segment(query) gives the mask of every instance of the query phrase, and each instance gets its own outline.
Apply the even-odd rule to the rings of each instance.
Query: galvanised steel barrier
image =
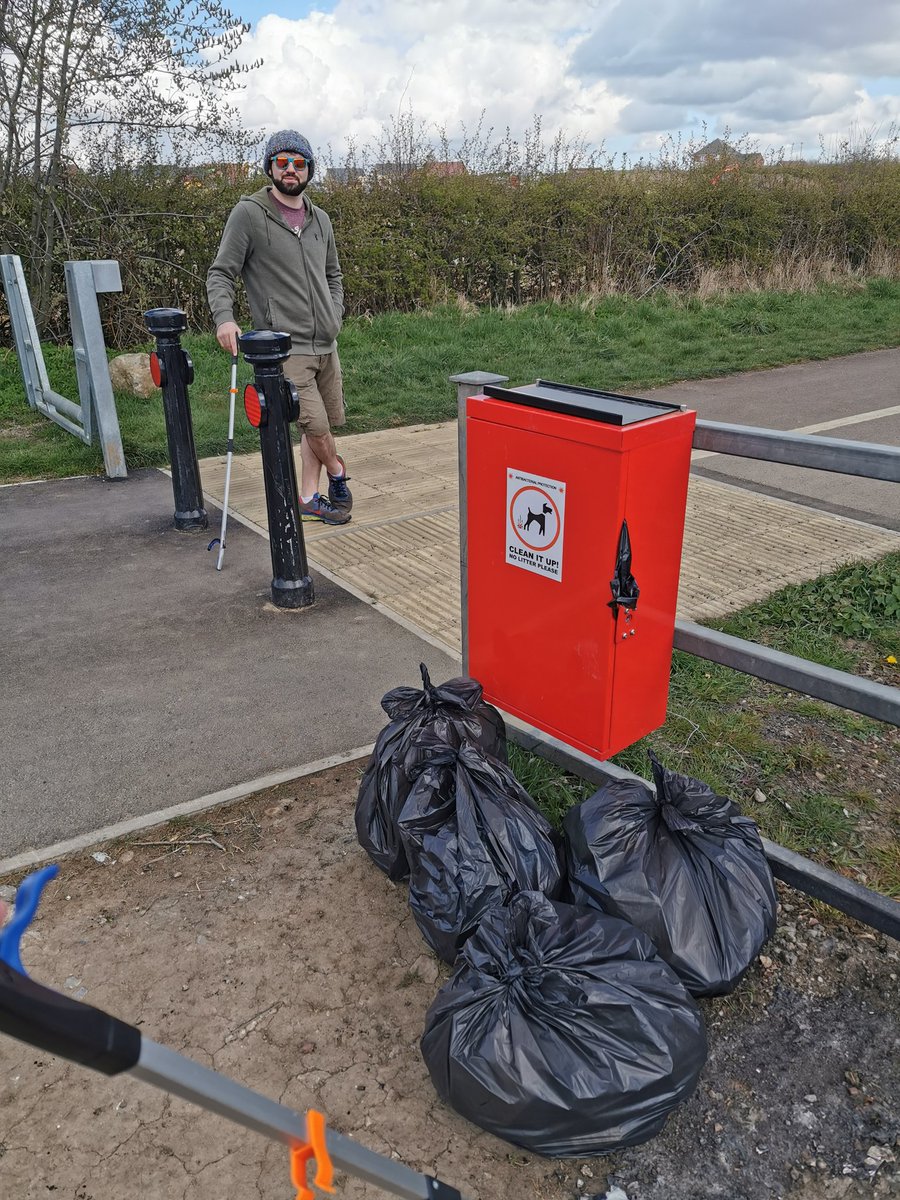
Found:
[[[723,423],[697,420],[693,443],[695,449],[877,479],[892,482],[900,482],[900,448],[882,445]]]
[[[93,445],[95,434],[99,435],[107,479],[125,479],[127,472],[97,297],[98,293],[122,291],[119,263],[113,260],[87,261],[67,261],[64,265],[79,396],[79,402],[70,401],[51,387],[36,326],[20,256],[0,254],[0,275],[6,295],[13,338],[28,404],[87,445]]]
[[[687,621],[676,621],[674,648],[900,727],[900,690],[784,653],[766,646],[727,635]],[[698,420],[693,441],[695,449],[900,483],[900,448]]]

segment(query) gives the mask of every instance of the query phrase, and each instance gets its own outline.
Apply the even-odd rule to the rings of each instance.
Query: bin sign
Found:
[[[509,467],[507,474],[506,563],[558,581],[562,580],[565,517],[565,484],[559,481],[543,478]]]

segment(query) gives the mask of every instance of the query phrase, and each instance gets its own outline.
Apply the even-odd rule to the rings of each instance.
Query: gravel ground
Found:
[[[553,1161],[529,1155],[470,1126],[438,1101],[417,1048],[426,1010],[449,971],[428,952],[406,908],[404,892],[377,871],[357,845],[352,821],[358,770],[345,766],[204,815],[199,823],[154,829],[133,840],[67,859],[23,945],[23,958],[34,977],[140,1025],[145,1034],[298,1109],[319,1106],[333,1127],[459,1187],[468,1200],[556,1200],[609,1196],[611,1200],[819,1200],[900,1195],[899,945],[783,888],[778,933],[732,997],[702,1003],[711,1051],[697,1091],[652,1142],[603,1159]],[[293,1195],[283,1148],[129,1078],[107,1079],[4,1039],[0,1044],[0,1194],[21,1200],[120,1200],[139,1188],[145,1200],[284,1200]],[[337,1195],[359,1200],[384,1194],[372,1186],[338,1178]]]

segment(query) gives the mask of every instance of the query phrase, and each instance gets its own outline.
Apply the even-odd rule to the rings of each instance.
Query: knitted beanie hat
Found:
[[[292,151],[303,155],[307,160],[309,167],[309,179],[313,178],[314,168],[313,152],[308,139],[294,129],[283,129],[272,134],[267,141],[263,157],[263,168],[266,175],[271,175],[271,158],[279,153]]]

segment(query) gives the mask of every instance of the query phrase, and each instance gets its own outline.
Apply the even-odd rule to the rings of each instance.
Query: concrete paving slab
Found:
[[[206,544],[218,531],[218,515],[212,508],[210,532],[182,535],[171,528],[173,501],[170,479],[158,471],[143,471],[118,484],[92,477],[0,488],[0,526],[4,531],[0,568],[0,618],[3,630],[3,768],[0,786],[0,859],[284,769],[370,744],[386,721],[379,702],[385,691],[402,683],[418,683],[418,662],[426,659],[434,677],[446,678],[459,672],[453,660],[327,579],[314,575],[317,603],[305,612],[282,612],[270,604],[271,561],[266,540],[231,521],[224,570],[218,574]]]
[[[6,688],[3,701],[5,769],[0,787],[0,858],[360,747],[372,741],[383,723],[381,694],[400,682],[417,682],[417,662],[427,658],[435,675],[455,673],[460,641],[456,424],[451,422],[342,437],[356,499],[352,524],[338,529],[313,524],[304,527],[320,603],[304,614],[278,612],[268,602],[270,567],[260,455],[235,459],[227,568],[219,575],[205,546],[215,532],[193,536],[174,533],[170,482],[159,472],[136,472],[126,485],[91,478],[0,489],[0,521],[5,531],[0,570]],[[694,619],[715,616],[849,561],[900,548],[898,532],[773,498],[722,480],[693,476],[690,489],[679,615]],[[716,419],[746,420],[756,401],[770,405],[752,419],[773,426],[850,419],[895,396],[900,351],[885,352],[667,388]],[[225,459],[203,461],[204,491],[212,501],[222,496]],[[848,428],[850,437],[897,425],[888,417]],[[803,404],[771,403],[793,391]],[[705,460],[713,472],[725,457]]]
[[[796,467],[701,451],[693,455],[693,470],[707,478],[731,481],[782,498],[810,504],[829,512],[900,531],[900,490],[895,483]],[[880,418],[861,421],[844,416],[842,425],[827,421],[812,426],[811,430],[831,438],[900,447],[900,408],[889,406],[882,409]]]
[[[852,561],[870,559],[900,549],[900,533],[858,522],[734,486],[692,476],[690,482],[677,616],[690,620],[703,620],[726,614],[763,598],[786,585],[804,582]]]

